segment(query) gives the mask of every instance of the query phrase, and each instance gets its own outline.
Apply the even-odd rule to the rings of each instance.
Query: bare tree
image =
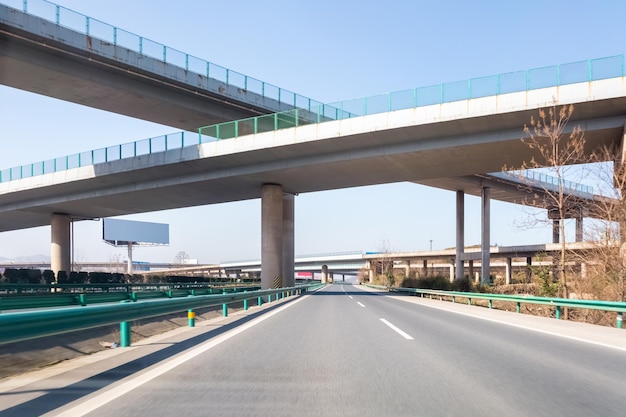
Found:
[[[393,259],[391,259],[389,255],[392,251],[387,240],[383,240],[378,250],[378,254],[376,258],[371,260],[372,267],[376,279],[381,278],[381,283],[385,286],[390,287],[395,285],[395,277],[393,273]]]
[[[524,170],[542,168],[548,171],[549,175],[556,179],[556,184],[551,184],[540,182],[534,182],[528,186],[528,190],[535,190],[539,188],[541,192],[530,193],[532,199],[526,203],[534,207],[542,207],[548,210],[548,218],[540,221],[558,222],[558,230],[560,238],[560,248],[559,255],[556,265],[556,271],[560,285],[560,293],[562,297],[567,298],[568,294],[567,260],[565,220],[577,216],[582,207],[580,197],[568,187],[569,182],[565,179],[568,166],[588,162],[589,158],[585,153],[585,134],[579,125],[569,129],[568,124],[574,111],[574,105],[566,105],[559,107],[555,104],[551,107],[539,110],[537,116],[532,116],[529,125],[524,125],[524,131],[527,136],[521,139],[533,152],[535,156],[518,167],[504,167],[504,171],[518,170],[521,177]],[[520,182],[528,182],[523,176]]]
[[[174,259],[174,263],[177,264],[185,264],[190,258],[188,254],[184,251],[179,251],[181,252],[178,252]]]
[[[625,288],[626,266],[626,245],[624,237],[626,230],[626,199],[624,198],[626,189],[626,165],[617,149],[604,147],[592,155],[598,192],[589,207],[590,213],[597,219],[588,226],[587,241],[591,243],[591,248],[585,253],[580,254],[581,260],[585,266],[585,272],[580,280],[580,288],[577,292],[590,294],[599,299],[622,301],[626,300]]]

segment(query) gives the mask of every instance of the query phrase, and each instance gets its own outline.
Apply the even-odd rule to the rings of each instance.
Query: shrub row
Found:
[[[450,282],[450,278],[439,275],[427,276],[416,278],[406,278],[401,282],[401,287],[438,290],[451,291],[474,292],[487,292],[487,286],[480,284],[474,284],[468,277]]]
[[[221,282],[229,282],[231,278],[214,278],[179,276],[160,276],[154,275],[144,276],[140,274],[134,274],[132,275],[119,273],[97,272],[73,272],[59,271],[56,281],[59,284],[100,284],[133,283],[198,283]],[[55,282],[55,276],[53,271],[49,270],[6,268],[0,280],[0,282],[15,284],[50,284]]]

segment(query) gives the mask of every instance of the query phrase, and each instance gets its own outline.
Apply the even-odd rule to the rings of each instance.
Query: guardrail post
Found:
[[[519,313],[521,312],[521,304],[522,303],[518,302],[516,304],[516,312]]]
[[[488,303],[489,309],[492,309],[493,305],[491,298],[490,300],[489,298]]]
[[[195,327],[195,320],[196,314],[193,310],[189,309],[188,312],[188,327]]]
[[[620,329],[622,328],[623,324],[623,314],[622,312],[618,312],[617,314],[616,323],[616,327]]]
[[[131,337],[130,326],[129,322],[120,322],[120,346],[123,347],[129,347],[131,344]]]
[[[262,296],[258,296],[257,299],[257,306],[261,306],[263,303]]]
[[[79,302],[81,306],[86,306],[86,298],[84,293],[80,293],[78,299],[79,297]]]
[[[452,303],[455,303],[456,301],[456,297],[454,296],[452,296]]]
[[[556,319],[560,319],[561,313],[561,307],[557,305],[556,308]]]
[[[228,315],[228,307],[226,303],[223,303],[223,317],[227,317]],[[223,294],[225,294],[227,293],[226,289],[224,289],[223,292]]]
[[[120,346],[123,347],[129,347],[131,344],[131,327],[130,323],[125,321],[126,322],[120,322]],[[119,303],[126,303],[131,302],[128,300],[123,300]]]
[[[248,309],[248,299],[244,299],[243,302],[243,307],[244,311],[247,311]],[[247,293],[247,290],[244,290],[244,293]]]
[[[472,299],[470,298],[468,298],[468,305],[472,305]]]

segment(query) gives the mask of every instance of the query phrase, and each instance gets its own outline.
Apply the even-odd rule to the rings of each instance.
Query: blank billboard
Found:
[[[147,245],[165,245],[169,244],[169,225],[158,223],[133,221],[116,219],[105,218],[103,221],[103,239],[108,243],[115,245],[126,245],[129,243],[136,245],[146,244]]]

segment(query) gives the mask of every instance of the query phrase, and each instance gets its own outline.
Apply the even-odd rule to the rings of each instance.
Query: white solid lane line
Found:
[[[414,338],[403,331],[386,320],[382,318],[379,320],[399,334],[403,337],[408,340],[413,340]]]
[[[356,303],[362,307],[365,307],[365,305],[364,305],[360,302],[358,302]]]

